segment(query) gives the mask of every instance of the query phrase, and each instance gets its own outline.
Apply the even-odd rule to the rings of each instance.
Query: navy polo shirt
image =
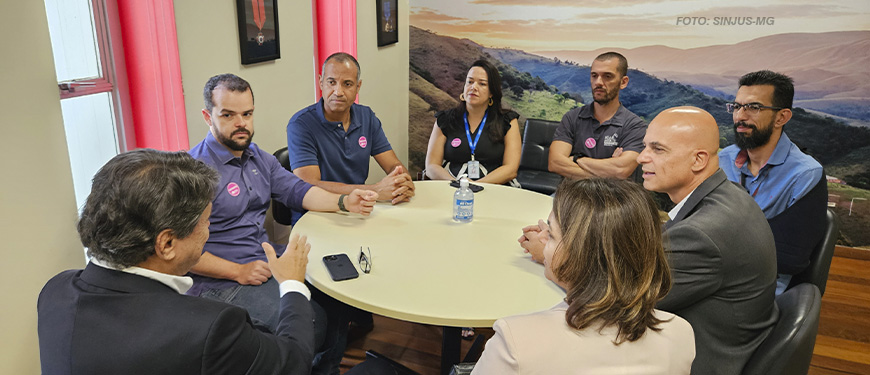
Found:
[[[322,180],[350,184],[364,184],[369,174],[369,157],[391,150],[391,146],[385,135],[380,121],[369,107],[356,104],[351,105],[351,123],[346,132],[341,122],[326,121],[323,111],[323,104],[322,100],[297,112],[290,120],[287,126],[289,161],[292,169],[313,165],[319,165]]]
[[[580,155],[597,159],[611,158],[616,148],[622,147],[624,151],[634,151],[639,153],[644,149],[643,140],[647,126],[644,121],[621,105],[615,114],[608,120],[600,124],[593,114],[593,104],[570,110],[564,115],[561,122],[554,135],[553,139],[568,143],[573,146],[571,155]]]

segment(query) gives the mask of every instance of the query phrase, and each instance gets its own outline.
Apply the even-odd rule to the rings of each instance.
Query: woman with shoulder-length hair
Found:
[[[461,103],[456,107],[436,114],[436,121],[429,139],[426,157],[426,174],[428,178],[439,180],[454,180],[466,173],[470,179],[489,183],[519,185],[515,179],[520,162],[521,150],[521,140],[517,119],[519,115],[515,112],[502,108],[502,82],[497,68],[486,60],[477,60],[472,65],[467,74],[463,92],[460,96]]]
[[[689,374],[695,353],[694,336],[691,326],[683,318],[655,309],[656,303],[668,294],[671,284],[671,277],[663,249],[660,222],[656,206],[648,193],[635,183],[622,180],[594,178],[564,181],[556,191],[552,211],[549,217],[549,236],[544,251],[545,276],[567,292],[563,302],[546,311],[499,319],[494,326],[496,334],[486,345],[485,351],[472,374]]]

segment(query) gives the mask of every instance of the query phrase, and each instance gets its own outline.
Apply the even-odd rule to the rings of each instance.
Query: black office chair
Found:
[[[827,208],[825,233],[819,244],[810,256],[810,263],[808,267],[800,273],[793,276],[789,284],[789,288],[796,286],[803,283],[811,283],[817,286],[821,295],[824,295],[825,289],[834,252],[839,233],[839,221],[837,215],[831,210]]]
[[[558,122],[536,119],[527,119],[523,136],[521,160],[516,179],[524,189],[530,190],[549,195],[554,193],[562,179],[560,175],[548,171],[548,160],[549,150],[555,131],[559,124]]]
[[[752,356],[743,371],[743,375],[790,375],[807,374],[811,362],[816,335],[818,330],[821,301],[821,295],[817,287],[810,283],[804,283],[787,290],[775,299],[780,312],[779,320],[770,334]]]
[[[291,225],[292,217],[292,210],[280,202],[273,200],[272,203],[272,215],[275,222],[284,225]],[[273,154],[278,160],[281,165],[287,170],[292,172],[289,162],[289,154],[287,146],[275,151]]]

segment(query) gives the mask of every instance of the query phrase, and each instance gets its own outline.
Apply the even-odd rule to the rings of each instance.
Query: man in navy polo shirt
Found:
[[[593,103],[572,110],[565,114],[555,133],[549,152],[548,165],[551,172],[557,173],[567,178],[609,177],[628,178],[637,168],[636,158],[643,149],[642,141],[646,131],[646,123],[619,103],[619,91],[627,86],[629,79],[627,75],[628,65],[625,56],[615,52],[607,52],[596,57],[591,66],[590,75]]]
[[[378,200],[389,200],[394,204],[407,201],[414,195],[414,185],[406,169],[397,157],[385,135],[380,121],[369,107],[353,103],[361,86],[359,63],[352,55],[340,52],[329,56],[323,64],[320,79],[322,100],[301,110],[291,117],[287,127],[289,161],[294,173],[307,182],[333,192],[345,194],[355,189],[375,190],[378,194]],[[370,155],[388,175],[374,185],[364,185],[368,176]],[[299,217],[295,214],[293,222]]]
[[[201,112],[210,130],[205,139],[189,151],[193,157],[213,166],[220,175],[217,194],[214,198],[209,227],[210,235],[204,246],[200,261],[191,269],[194,285],[186,294],[222,301],[245,308],[255,325],[275,331],[278,321],[279,287],[268,266],[267,259],[261,244],[269,241],[263,223],[272,198],[292,208],[320,211],[348,211],[368,215],[373,208],[377,192],[357,189],[345,194],[333,193],[307,183],[284,169],[273,155],[262,150],[252,142],[254,105],[253,93],[248,82],[233,74],[224,74],[210,78],[203,91],[205,107]],[[315,312],[315,336],[318,346],[329,345],[322,322],[326,320],[324,310],[312,302]],[[278,254],[282,254],[286,246],[273,244]]]
[[[735,138],[735,144],[727,147],[719,153],[723,169],[729,180],[740,183],[760,206],[772,229],[776,243],[778,276],[776,294],[781,294],[788,286],[793,275],[800,273],[809,265],[810,255],[824,236],[827,201],[827,186],[822,166],[812,157],[804,153],[791,141],[784,131],[785,124],[791,119],[794,88],[792,78],[767,70],[763,70],[746,74],[740,78],[738,91],[734,103],[728,103],[726,109],[733,115]]]

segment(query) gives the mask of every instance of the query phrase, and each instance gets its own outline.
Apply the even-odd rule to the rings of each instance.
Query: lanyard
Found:
[[[469,127],[467,112],[463,115],[465,125],[465,129],[471,153],[471,159],[474,160],[474,156],[476,147],[478,143],[480,137],[483,132],[483,128],[484,128],[487,117],[487,113],[485,113],[483,118],[477,131],[478,132],[473,142],[471,138],[470,125]]]

